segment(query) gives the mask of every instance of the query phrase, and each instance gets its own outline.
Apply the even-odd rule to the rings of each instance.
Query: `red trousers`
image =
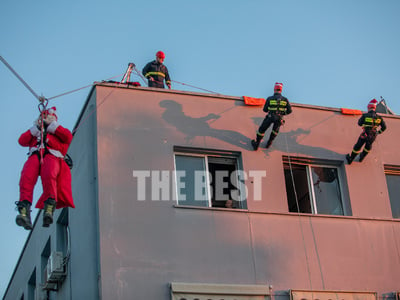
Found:
[[[40,170],[40,164],[38,155],[32,154],[25,163],[22,170],[19,184],[20,188],[20,201],[26,200],[32,203],[33,195],[34,188],[37,182],[39,176]]]
[[[20,201],[27,200],[32,203],[34,187],[40,174],[41,177],[43,193],[35,207],[42,209],[44,205],[44,201],[50,198],[55,199],[57,203],[57,208],[69,206],[70,207],[74,207],[71,189],[71,176],[70,171],[63,159],[54,156],[50,154],[46,154],[43,159],[43,163],[41,165],[38,155],[35,154],[30,156],[24,165],[21,173],[20,184]]]

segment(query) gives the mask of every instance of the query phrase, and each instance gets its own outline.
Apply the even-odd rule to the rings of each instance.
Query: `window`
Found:
[[[289,212],[295,212],[315,214],[344,215],[349,209],[349,204],[344,205],[343,196],[340,179],[340,168],[341,162],[335,162],[323,160],[295,158],[284,156],[283,160],[285,180],[288,204]]]
[[[182,283],[171,283],[171,299],[174,300],[241,300],[262,300],[271,299],[270,296],[271,291],[267,285],[246,285],[224,284],[198,284]]]
[[[68,218],[69,212],[68,208],[63,208],[57,221],[57,233],[56,238],[57,250],[61,252],[65,255],[69,252],[69,235]]]
[[[41,272],[42,270],[41,277],[43,285],[46,282],[47,278],[47,266],[48,260],[50,256],[51,250],[50,241],[50,237],[49,237],[42,252],[41,257]]]
[[[246,208],[245,196],[244,185],[243,172],[241,166],[240,153],[236,152],[190,148],[174,147],[175,155],[175,175],[177,200],[179,205],[187,205],[207,207],[234,208]]]
[[[28,284],[28,292],[27,296],[29,300],[31,300],[35,299],[36,287],[36,269],[35,267],[29,279]]]
[[[400,218],[400,166],[385,165],[384,167],[386,179],[388,190],[391,207],[392,213],[392,217],[395,218]]]

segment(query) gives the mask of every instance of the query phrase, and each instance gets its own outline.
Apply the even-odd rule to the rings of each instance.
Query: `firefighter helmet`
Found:
[[[165,58],[165,53],[163,51],[159,51],[156,53],[156,57],[159,58]]]

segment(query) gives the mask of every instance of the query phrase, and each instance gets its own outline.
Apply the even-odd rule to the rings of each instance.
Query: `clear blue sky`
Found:
[[[283,94],[293,102],[332,107],[344,107],[364,110],[369,100],[383,96],[395,114],[400,114],[400,0],[287,0],[277,1],[261,0],[239,1],[232,0],[174,1],[92,1],[29,1],[2,0],[0,4],[0,53],[37,93],[48,98],[101,80],[120,75],[116,80],[120,80],[129,62],[134,62],[140,70],[148,61],[153,60],[156,50],[163,50],[166,54],[165,62],[173,80],[232,96],[268,97],[272,92],[273,84],[277,81],[284,83]],[[37,101],[6,67],[0,63],[0,84],[2,144],[1,150],[2,165],[0,177],[2,205],[0,212],[0,295],[3,295],[27,236],[27,231],[15,225],[14,202],[18,200],[18,185],[21,168],[26,159],[27,150],[16,143],[19,135],[29,128],[38,114]],[[89,90],[85,90],[49,101],[58,109],[60,123],[72,130]],[[173,89],[195,90],[173,83]],[[40,181],[35,193],[37,199],[41,191]],[[133,75],[131,80],[140,81],[139,77]]]

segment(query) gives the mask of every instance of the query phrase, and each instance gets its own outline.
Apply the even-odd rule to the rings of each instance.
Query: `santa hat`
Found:
[[[277,90],[282,91],[283,88],[283,84],[281,83],[276,82],[274,88],[274,90]]]
[[[54,115],[56,118],[57,120],[58,118],[56,110],[56,107],[52,107],[46,110],[46,111],[48,115]]]
[[[375,99],[372,99],[368,104],[367,106],[368,110],[374,109],[375,110],[378,103],[379,102]]]

